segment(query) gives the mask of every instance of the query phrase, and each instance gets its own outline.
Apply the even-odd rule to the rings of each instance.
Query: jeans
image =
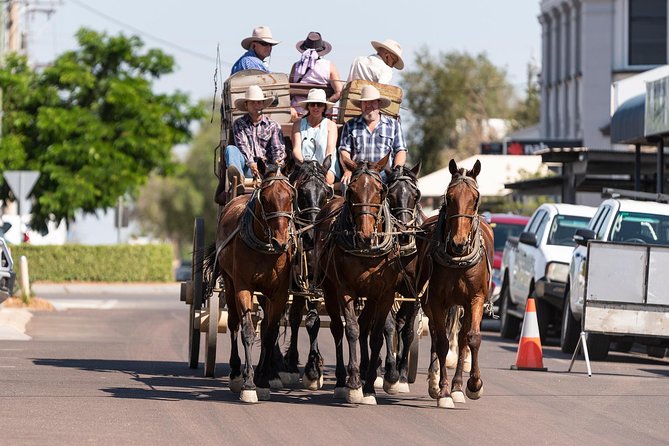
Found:
[[[239,148],[233,145],[227,145],[224,151],[224,157],[226,166],[234,166],[238,168],[241,173],[247,178],[253,178],[252,172],[250,168],[246,166],[246,160],[244,156],[241,152]]]

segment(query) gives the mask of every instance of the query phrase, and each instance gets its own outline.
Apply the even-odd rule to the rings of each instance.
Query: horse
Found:
[[[477,180],[482,165],[478,159],[471,170],[458,167],[455,161],[451,160],[448,165],[452,178],[444,194],[444,202],[438,215],[427,220],[422,226],[426,233],[426,239],[420,242],[419,253],[423,266],[420,273],[430,277],[428,290],[421,298],[422,307],[430,320],[429,327],[431,338],[431,360],[428,372],[428,394],[437,401],[438,407],[453,408],[455,402],[464,404],[463,381],[464,350],[467,345],[471,352],[471,372],[465,390],[467,396],[474,401],[482,396],[483,389],[478,356],[481,339],[480,328],[485,300],[490,286],[493,255],[493,231],[483,217],[478,214],[480,196]],[[458,336],[459,354],[451,389],[448,383],[445,363],[449,347],[448,331],[446,321],[449,308],[460,304],[464,310],[461,329]]]
[[[365,306],[370,305],[374,312],[371,316],[370,363],[377,364],[383,341],[382,331],[388,313],[394,301],[395,290],[401,276],[398,270],[396,257],[400,254],[393,249],[396,245],[391,226],[390,211],[386,201],[387,189],[381,177],[381,172],[389,158],[389,154],[377,162],[355,162],[349,159],[342,159],[343,164],[352,174],[344,198],[336,197],[323,207],[317,218],[315,237],[316,276],[322,286],[326,309],[330,318],[330,328],[336,346],[336,371],[335,398],[345,397],[351,403],[376,404],[374,385],[376,377],[376,367],[368,367],[363,388],[360,370],[358,347],[360,329],[356,315],[356,305],[360,297],[366,297]],[[344,325],[341,318],[342,308],[345,321],[345,332],[348,343],[349,357],[348,367],[344,367],[343,346]]]
[[[320,326],[320,320],[316,304],[310,299],[306,297],[304,293],[313,293],[313,229],[307,229],[313,225],[320,210],[334,195],[334,189],[326,182],[326,175],[331,166],[332,158],[329,154],[321,165],[317,160],[295,161],[293,169],[289,177],[296,190],[295,220],[300,233],[298,243],[300,247],[295,258],[293,285],[299,289],[294,293],[288,316],[290,328],[290,343],[284,358],[285,372],[280,372],[283,381],[294,383],[299,382],[299,356],[297,347],[298,335],[303,311],[306,304],[308,311],[305,320],[305,326],[310,337],[310,354],[314,356],[306,363],[313,366],[305,368],[303,378],[303,384],[307,389],[314,390],[321,388],[323,383],[322,373],[319,377],[317,367],[322,367],[323,359],[318,350],[316,339]]]
[[[405,300],[395,304],[386,319],[383,331],[386,345],[386,356],[385,367],[379,369],[375,387],[382,387],[387,394],[409,393],[409,350],[414,338],[414,322],[420,307],[416,287],[416,241],[415,234],[425,218],[420,208],[420,192],[417,182],[417,177],[420,171],[421,163],[410,169],[403,166],[395,166],[390,172],[387,179],[388,189],[387,199],[394,223],[393,227],[402,234],[397,236],[400,252],[399,262],[403,277],[397,290],[403,297],[416,300]],[[364,375],[368,366],[368,357],[367,338],[372,307],[366,305],[359,319],[361,327],[361,371]],[[397,355],[393,350],[397,344]]]
[[[222,275],[228,312],[228,320],[231,342],[230,367],[230,389],[234,392],[239,392],[241,401],[250,403],[270,399],[270,387],[279,387],[278,371],[272,366],[272,353],[277,340],[280,320],[288,300],[288,292],[291,275],[291,264],[296,242],[296,233],[294,217],[295,190],[278,165],[267,165],[259,160],[257,164],[262,177],[259,186],[252,195],[239,196],[230,201],[220,213],[215,249],[208,253],[205,263],[212,284]],[[254,374],[251,352],[255,337],[255,328],[252,320],[253,292],[263,293],[260,299],[264,314],[261,330],[261,351],[259,361]],[[245,357],[245,364],[242,372],[237,342],[240,325]]]

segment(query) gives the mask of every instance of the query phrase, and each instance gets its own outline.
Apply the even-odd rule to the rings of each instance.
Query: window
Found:
[[[575,242],[573,240],[573,236],[577,229],[583,229],[587,227],[591,217],[587,217],[564,215],[557,215],[554,219],[550,228],[547,243],[551,245],[571,246],[575,246]]]
[[[629,65],[658,65],[667,63],[667,0],[629,0],[629,26],[628,31],[629,42],[628,55]]]

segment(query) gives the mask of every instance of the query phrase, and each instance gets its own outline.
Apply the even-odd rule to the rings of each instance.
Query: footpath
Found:
[[[159,283],[87,283],[35,283],[30,286],[34,295],[48,300],[49,296],[87,295],[96,296],[127,294],[158,294],[171,293],[178,296],[181,284],[177,282]],[[0,340],[30,340],[31,336],[25,335],[26,327],[33,315],[33,310],[25,308],[6,308],[0,304]]]

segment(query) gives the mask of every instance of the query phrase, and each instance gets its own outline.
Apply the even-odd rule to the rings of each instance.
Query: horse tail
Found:
[[[214,288],[217,280],[221,275],[220,268],[217,267],[217,254],[216,243],[214,242],[204,248],[203,271],[203,275],[206,279],[207,287],[205,295],[209,295]]]

